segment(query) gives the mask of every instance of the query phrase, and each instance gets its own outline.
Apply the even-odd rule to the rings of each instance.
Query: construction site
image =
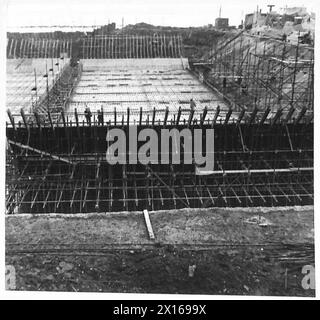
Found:
[[[7,43],[6,200],[6,242],[7,258],[11,264],[37,265],[38,271],[28,271],[29,278],[19,279],[19,290],[54,290],[179,293],[278,295],[313,295],[314,291],[302,290],[299,285],[301,266],[314,263],[313,242],[313,182],[314,46],[299,42],[295,44],[267,36],[254,35],[244,29],[226,31],[214,36],[210,48],[200,58],[190,54],[190,48],[184,32],[143,33],[135,34],[124,29],[102,35],[87,35],[76,38],[49,38],[27,34],[8,35]],[[160,133],[164,129],[214,130],[214,169],[206,174],[199,174],[197,164],[172,163],[174,155],[169,153],[169,164],[109,164],[106,157],[108,131],[116,128],[123,130],[129,140],[129,130],[134,125],[139,132],[147,128]],[[119,285],[112,279],[93,278],[94,285],[72,279],[72,272],[87,262],[75,263],[74,259],[102,259],[118,250],[126,257],[114,256],[114,264],[129,277],[126,282]],[[163,274],[155,266],[161,266],[167,276],[130,279],[141,259],[134,256],[147,254],[153,274]],[[223,282],[228,273],[243,262],[246,255],[248,272],[252,272],[249,285],[239,278],[229,287]],[[40,282],[29,280],[40,275],[45,255],[50,255],[50,263],[59,265],[53,269],[61,284],[54,285],[53,276],[43,275]],[[222,260],[225,268],[210,271],[217,277],[210,282],[204,271],[212,260]],[[72,266],[67,276],[59,269],[60,255]],[[262,277],[258,267],[259,257],[267,263]],[[186,278],[176,280],[180,262]],[[185,145],[180,140],[179,150],[184,157]],[[196,263],[197,268],[194,274],[189,272]],[[73,252],[83,252],[75,258]],[[171,262],[163,261],[170,256]]]

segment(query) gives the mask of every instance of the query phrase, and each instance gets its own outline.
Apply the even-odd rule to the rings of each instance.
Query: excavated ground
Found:
[[[15,266],[16,271],[16,290],[74,291],[150,293],[219,294],[258,295],[314,296],[316,291],[303,289],[301,283],[303,276],[301,270],[304,265],[314,265],[314,245],[313,207],[293,207],[276,209],[264,208],[236,209],[201,209],[151,212],[150,217],[156,239],[150,241],[142,212],[132,213],[74,215],[16,215],[6,216],[6,264]],[[194,276],[190,276],[189,266],[195,266]]]

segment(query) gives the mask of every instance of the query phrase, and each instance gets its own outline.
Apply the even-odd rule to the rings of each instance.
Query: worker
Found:
[[[89,107],[86,107],[84,114],[85,114],[86,120],[88,124],[91,124],[91,119],[92,115],[91,111]]]
[[[196,106],[196,105],[193,99],[191,97],[190,102],[190,109],[194,110]]]
[[[100,124],[103,125],[103,116],[102,107],[101,110],[97,110],[98,124],[99,126]]]

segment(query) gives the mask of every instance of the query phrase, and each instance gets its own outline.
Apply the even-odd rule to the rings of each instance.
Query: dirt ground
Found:
[[[149,240],[144,218],[142,212],[130,213],[76,215],[14,215],[6,217],[6,265],[14,265],[16,272],[16,290],[77,291],[147,293],[220,294],[259,295],[314,296],[316,292],[311,289],[307,290],[302,287],[302,266],[307,265],[314,265],[314,244],[313,207],[292,208],[260,209],[205,209],[150,212],[150,217],[156,240]]]

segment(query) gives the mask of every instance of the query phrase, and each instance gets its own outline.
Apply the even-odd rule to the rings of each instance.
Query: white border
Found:
[[[178,299],[185,300],[229,300],[231,299],[238,300],[307,300],[311,298],[291,297],[253,296],[241,296],[199,295],[180,295],[158,294],[136,294],[114,293],[83,293],[61,292],[34,292],[4,291],[5,282],[4,275],[5,256],[4,243],[4,225],[5,219],[2,218],[0,224],[1,246],[0,253],[1,257],[0,268],[0,298],[6,300],[16,299],[19,300],[27,299],[36,300],[53,300],[60,299],[67,300],[71,299],[82,300],[102,300],[106,299],[123,300],[165,300],[163,299],[174,300]],[[0,66],[0,94],[1,108],[0,117],[1,121],[0,130],[0,144],[2,148],[0,159],[0,175],[2,179],[2,187],[0,190],[0,197],[3,210],[3,218],[5,203],[4,197],[5,191],[5,103],[5,77],[6,55],[6,13],[9,0],[0,1]],[[319,230],[320,218],[318,215],[320,188],[319,169],[316,164],[319,164],[319,145],[315,143],[314,154],[314,162],[315,200],[314,204],[315,216],[315,243],[316,253],[315,260],[316,266],[320,266],[319,243]],[[315,103],[316,109],[319,102],[319,95],[317,90],[320,84],[319,78],[320,70],[320,64],[318,58],[320,53],[319,48],[319,43],[317,35],[320,35],[319,31],[320,3],[316,0],[308,0],[303,3],[308,7],[311,5],[316,14],[316,21],[315,58],[315,81],[314,85],[315,91]],[[317,267],[316,270],[316,299],[319,300],[320,277]],[[314,137],[315,141],[320,135],[320,127],[315,125]],[[271,3],[282,4],[286,4],[290,5],[290,0],[286,1],[274,1]],[[318,110],[315,114],[315,123],[320,123]],[[198,0],[200,7],[202,0]],[[228,2],[232,2],[232,0],[224,0]]]

